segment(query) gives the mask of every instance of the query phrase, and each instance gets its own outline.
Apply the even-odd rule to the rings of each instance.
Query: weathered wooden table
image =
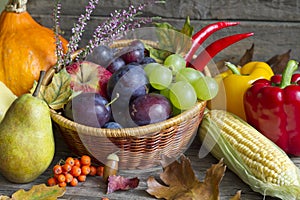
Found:
[[[145,170],[134,170],[120,171],[120,175],[124,175],[126,177],[138,177],[140,180],[139,186],[135,189],[127,191],[117,191],[106,196],[106,184],[103,182],[101,177],[88,177],[86,182],[79,183],[79,185],[75,187],[68,186],[63,197],[58,199],[63,200],[69,199],[76,200],[98,200],[103,197],[107,197],[111,200],[128,200],[148,200],[155,199],[154,197],[149,195],[146,191],[147,187],[146,181],[149,176],[155,176],[157,179],[162,170],[160,166]],[[25,184],[14,184],[9,182],[0,175],[0,195],[5,195],[10,196],[20,188],[27,190],[36,184],[46,183],[47,179],[52,175],[52,168],[60,159],[64,159],[68,156],[73,155],[67,147],[59,133],[55,131],[56,151],[54,159],[50,167],[38,179],[31,183]],[[220,194],[221,200],[229,200],[238,190],[242,190],[242,200],[261,200],[265,198],[261,195],[254,192],[233,173],[228,169],[226,169],[225,175],[222,180],[220,187]],[[198,154],[201,144],[196,136],[194,141],[185,153],[186,156],[191,160],[192,166],[198,179],[202,181],[204,179],[206,171],[211,165],[219,162],[209,153],[205,158],[199,159]],[[295,163],[300,167],[300,158],[292,158]],[[276,198],[266,197],[265,200],[275,199]]]
[[[300,44],[297,36],[300,34],[300,26],[299,1],[284,0],[280,1],[248,1],[244,0],[236,1],[231,0],[227,1],[211,0],[212,1],[198,0],[185,1],[179,0],[167,0],[165,5],[158,5],[153,8],[147,8],[145,16],[161,16],[163,21],[169,22],[175,26],[181,27],[184,21],[186,16],[190,16],[196,31],[207,24],[223,20],[242,21],[240,26],[223,30],[210,37],[207,43],[229,34],[233,34],[252,31],[255,32],[255,36],[232,46],[219,54],[220,58],[239,58],[246,48],[250,47],[255,42],[256,48],[254,59],[265,61],[275,54],[281,54],[292,48],[292,58],[299,58]],[[68,187],[65,194],[61,199],[74,199],[83,200],[85,199],[98,200],[105,196],[111,199],[155,199],[145,191],[147,187],[146,180],[151,175],[158,177],[161,170],[160,166],[154,169],[139,171],[121,171],[120,174],[130,177],[138,176],[141,181],[137,189],[129,191],[121,191],[106,195],[106,186],[102,181],[100,177],[89,177],[86,182],[80,184],[76,187]],[[72,154],[66,146],[59,133],[56,133],[56,152],[54,160],[48,170],[35,181],[29,184],[12,184],[0,176],[0,195],[10,195],[21,188],[26,189],[30,188],[35,184],[45,183],[47,179],[52,173],[51,169],[56,162]],[[261,200],[265,198],[262,195],[255,193],[234,174],[228,168],[220,186],[220,191],[221,199],[227,200],[235,194],[238,190],[242,190],[242,200]],[[71,28],[87,4],[88,0],[63,0],[62,25],[62,29],[64,33],[64,37],[69,38]],[[196,139],[192,145],[185,154],[192,162],[193,169],[200,180],[203,180],[206,170],[213,164],[219,162],[209,154],[203,159],[198,158],[198,152],[201,145]],[[28,0],[28,10],[37,21],[48,27],[53,27],[53,23],[51,19],[53,4],[48,0]],[[124,0],[122,2],[115,0],[103,0],[97,10],[91,23],[86,32],[92,33],[96,24],[106,19],[113,10],[128,7],[132,1]],[[300,158],[293,158],[293,160],[300,168]],[[86,44],[88,37],[83,37],[83,43]],[[265,200],[270,200],[275,198],[266,197]]]

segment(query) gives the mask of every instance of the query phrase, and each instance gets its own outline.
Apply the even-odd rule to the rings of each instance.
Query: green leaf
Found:
[[[179,31],[180,30],[178,30],[170,24],[166,22],[162,22],[164,23],[154,23],[156,27],[161,28],[171,29]]]
[[[195,29],[191,26],[190,22],[190,18],[188,17],[187,17],[184,25],[181,30],[181,34],[182,33],[190,37],[192,37],[194,30]]]
[[[172,52],[160,49],[156,49],[151,47],[147,45],[145,45],[146,47],[146,49],[148,49],[151,56],[153,58],[157,61],[155,62],[162,63],[164,62],[164,58],[165,58],[172,54]]]
[[[167,58],[166,57],[173,53],[180,54],[178,55],[185,56],[186,54],[189,50],[192,44],[191,35],[192,37],[193,32],[193,28],[190,24],[190,21],[188,16],[187,18],[184,25],[181,29],[177,29],[173,26],[170,24],[166,22],[160,23],[155,23],[156,28],[156,34],[158,39],[159,49],[150,47],[146,48],[150,51],[150,56],[154,58],[158,61],[163,61]]]
[[[40,185],[35,185],[28,191],[23,190],[25,189],[21,189],[16,192],[12,195],[12,198],[7,197],[7,199],[20,200],[42,200],[40,199],[47,200],[55,200],[59,197],[63,196],[66,190],[66,188],[64,187],[59,187],[58,185],[54,186],[47,186],[44,184],[38,184]]]
[[[39,97],[44,100],[48,104],[50,108],[55,109],[55,110],[63,108],[63,106],[67,103],[69,99],[72,94],[72,90],[70,88],[70,83],[71,79],[65,68],[63,68],[57,73],[53,75],[52,82],[47,86],[42,86],[40,90]]]

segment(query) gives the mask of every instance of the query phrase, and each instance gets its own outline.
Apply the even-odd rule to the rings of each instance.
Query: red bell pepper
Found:
[[[287,153],[296,156],[300,156],[300,74],[293,74],[298,68],[298,61],[290,60],[287,65],[287,66],[282,75],[274,75],[270,80],[260,79],[254,82],[250,88],[244,93],[244,103],[247,122],[253,126],[259,131],[275,143]]]

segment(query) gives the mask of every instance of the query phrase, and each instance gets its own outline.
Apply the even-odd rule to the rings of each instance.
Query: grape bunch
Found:
[[[195,69],[186,67],[186,62],[183,57],[177,54],[173,54],[168,56],[162,64],[156,63],[152,63],[145,65],[144,69],[149,80],[150,85],[155,89],[159,91],[162,95],[166,96],[171,102],[173,106],[180,110],[185,110],[189,109],[194,106],[197,100],[209,100],[216,96],[218,90],[218,86],[215,80],[211,77],[205,76],[199,71]]]
[[[59,185],[60,187],[73,186],[77,186],[79,182],[85,182],[88,175],[89,176],[103,176],[103,172],[104,168],[103,166],[98,166],[92,165],[91,160],[91,159],[88,155],[84,155],[79,158],[68,157],[64,160],[62,160],[52,168],[53,170],[53,176],[48,179],[47,181],[47,185],[50,186]]]

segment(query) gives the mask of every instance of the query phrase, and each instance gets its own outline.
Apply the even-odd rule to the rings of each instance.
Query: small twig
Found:
[[[39,77],[37,85],[34,91],[32,96],[37,97],[38,95],[43,81],[46,71],[42,71],[44,70],[40,71],[40,77]]]

